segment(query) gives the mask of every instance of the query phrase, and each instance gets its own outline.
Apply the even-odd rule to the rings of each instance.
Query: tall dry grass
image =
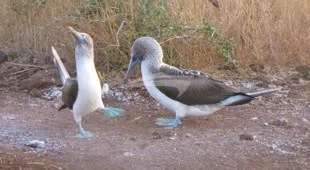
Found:
[[[217,33],[227,39],[231,39],[232,44],[231,58],[237,61],[240,67],[245,68],[252,63],[260,63],[275,68],[289,68],[303,64],[310,64],[310,14],[310,1],[290,0],[262,0],[258,1],[240,0],[233,1],[229,0],[221,0],[219,9],[213,6],[209,1],[201,0],[173,0],[169,1],[159,0],[128,0],[124,1],[118,0],[90,0],[93,4],[88,3],[83,0],[3,0],[0,9],[0,47],[9,54],[9,59],[18,62],[42,65],[52,65],[50,48],[53,44],[65,60],[67,65],[74,67],[73,39],[66,27],[70,26],[89,34],[94,38],[97,68],[102,71],[120,70],[127,66],[131,44],[138,36],[154,36],[161,42],[165,52],[165,61],[175,65],[204,70],[216,68],[226,63],[219,51],[224,47],[213,42],[211,37],[206,35],[206,31],[203,26],[208,24],[214,27]],[[123,20],[125,22],[120,29]]]

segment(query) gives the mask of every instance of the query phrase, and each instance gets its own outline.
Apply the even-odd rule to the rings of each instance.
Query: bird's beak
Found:
[[[72,28],[73,27],[68,27],[73,35],[77,41],[81,40],[81,34]]]
[[[138,64],[140,64],[143,60],[143,56],[139,56],[139,57],[134,56],[132,57],[131,58],[127,72],[124,79],[124,83],[127,83],[128,80],[134,71]]]

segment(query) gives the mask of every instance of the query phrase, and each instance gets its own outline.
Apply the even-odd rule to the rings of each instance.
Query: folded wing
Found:
[[[218,81],[213,79],[204,73],[198,71],[188,70],[179,69],[174,67],[163,65],[159,72],[155,73],[154,80],[155,86],[163,93],[170,98],[177,101],[190,106],[193,105],[202,105],[215,104],[220,103],[230,98],[233,99],[226,105],[237,105],[244,104],[249,102],[254,98],[243,93],[235,91],[234,89],[229,87]]]

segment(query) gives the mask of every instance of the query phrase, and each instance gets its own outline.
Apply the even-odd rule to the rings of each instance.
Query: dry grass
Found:
[[[216,28],[217,32],[227,39],[231,38],[233,44],[232,59],[236,60],[242,68],[247,68],[250,63],[262,63],[274,68],[288,68],[303,64],[310,64],[309,49],[310,41],[310,1],[290,0],[275,0],[271,1],[267,0],[254,1],[244,0],[232,1],[224,0],[220,1],[220,9],[214,7],[209,1],[199,0],[190,1],[186,0],[177,0],[167,1],[167,5],[160,0],[129,0],[125,1],[115,0],[98,0],[100,4],[92,5],[86,4],[85,0],[3,0],[0,9],[0,47],[9,54],[9,61],[17,60],[26,64],[51,65],[51,45],[55,46],[61,56],[67,60],[66,64],[74,66],[73,53],[73,39],[66,27],[71,26],[80,31],[88,33],[94,38],[97,67],[102,71],[120,70],[127,66],[131,44],[139,36],[147,35],[156,37],[162,44],[166,55],[165,60],[171,64],[205,70],[216,68],[226,63],[218,51],[223,46],[213,43],[203,30],[190,28],[200,28],[207,22]],[[120,30],[122,21],[126,22]],[[189,36],[179,38],[174,36],[184,36]]]

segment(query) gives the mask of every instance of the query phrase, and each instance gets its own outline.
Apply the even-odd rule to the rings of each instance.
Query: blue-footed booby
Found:
[[[154,39],[150,37],[141,37],[134,42],[131,51],[131,58],[127,72],[124,81],[126,82],[135,69],[137,65],[141,63],[141,69],[143,82],[149,94],[160,103],[169,109],[174,111],[176,115],[175,119],[158,118],[156,124],[160,126],[173,127],[177,127],[181,122],[181,118],[188,116],[203,116],[211,114],[220,109],[226,106],[231,106],[244,104],[248,103],[256,97],[274,92],[281,89],[275,89],[251,93],[245,93],[237,91],[212,78],[206,74],[198,71],[182,69],[163,63],[163,52],[159,43]]]
[[[76,62],[77,78],[71,78],[59,56],[53,46],[52,51],[54,58],[53,60],[55,64],[63,86],[62,91],[62,100],[64,105],[59,108],[59,110],[66,108],[66,107],[70,109],[73,113],[74,118],[79,128],[79,133],[77,136],[81,138],[88,138],[92,136],[92,133],[85,131],[81,125],[82,117],[97,110],[104,112],[107,117],[114,117],[119,116],[123,114],[124,110],[117,108],[105,107],[102,101],[102,93],[101,88],[100,81],[95,68],[94,58],[93,43],[93,39],[87,34],[78,32],[71,27],[69,27],[75,39],[75,58]]]

